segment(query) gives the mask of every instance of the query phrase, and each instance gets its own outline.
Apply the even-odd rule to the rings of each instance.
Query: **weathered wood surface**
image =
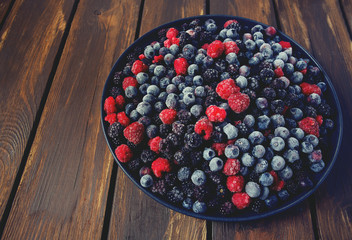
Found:
[[[74,0],[54,1],[56,0],[42,1],[24,0],[22,1],[16,1],[1,30],[0,35],[0,130],[0,217],[2,216],[23,157],[24,151],[32,129],[40,103],[54,63],[56,55],[59,49],[60,42],[66,27],[69,16],[73,6]],[[5,0],[4,4],[10,2]]]
[[[0,3],[0,24],[3,21],[6,14],[10,6],[12,1],[10,0],[2,0]]]
[[[315,195],[316,199],[317,223],[319,238],[324,239],[350,239],[352,234],[352,209],[351,205],[352,199],[352,191],[351,187],[352,181],[350,177],[352,170],[350,143],[352,142],[352,127],[350,123],[352,122],[352,98],[351,94],[352,80],[352,57],[351,40],[349,35],[337,0],[311,1],[292,1],[288,0],[282,1],[276,0],[280,14],[279,17],[282,21],[282,27],[284,31],[310,50],[325,69],[330,77],[338,94],[342,107],[344,118],[344,134],[343,141],[339,156],[331,174]],[[300,21],[297,21],[297,16],[299,16]],[[288,14],[293,12],[296,14]]]
[[[108,191],[112,167],[114,163],[105,141],[100,123],[100,102],[104,84],[116,58],[134,39],[140,1],[105,1],[83,0],[79,3],[69,34],[43,113],[23,175],[6,226],[3,237],[7,239],[97,239],[101,237]],[[22,84],[23,88],[32,87]]]
[[[349,26],[350,34],[352,34],[352,5],[352,1],[348,0],[341,0],[340,3],[341,3],[340,8],[342,8],[343,13],[344,12],[348,26]],[[351,35],[350,37],[352,37]]]

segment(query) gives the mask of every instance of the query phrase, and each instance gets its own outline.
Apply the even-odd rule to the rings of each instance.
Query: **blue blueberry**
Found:
[[[141,85],[145,83],[149,80],[149,78],[148,74],[144,72],[141,72],[137,74],[136,77],[137,82]]]
[[[316,107],[320,105],[321,103],[321,99],[320,95],[316,94],[317,93],[313,93],[309,95],[307,99],[308,103],[309,103],[313,106]]]
[[[285,141],[280,137],[275,137],[271,139],[270,144],[271,148],[275,151],[282,151],[285,147]]]
[[[288,160],[291,163],[295,162],[295,161],[300,159],[300,156],[298,150],[292,149],[290,149],[286,151],[283,156],[284,156],[284,158]]]
[[[178,75],[172,78],[172,83],[177,86],[184,81],[184,77],[182,75]]]
[[[147,89],[147,94],[152,94],[150,95],[158,96],[160,92],[160,90],[158,86],[154,85],[150,85]]]
[[[303,117],[303,111],[301,109],[297,108],[291,108],[289,111],[292,118],[297,121],[301,120]]]
[[[202,53],[198,53],[195,58],[195,63],[200,65],[203,64],[203,60],[206,56],[206,55]]]
[[[263,145],[257,145],[253,147],[252,151],[252,155],[257,158],[262,158],[265,154],[265,149]]]
[[[154,70],[156,66],[156,64],[151,64],[148,69],[149,73],[152,74],[154,73]]]
[[[184,199],[182,203],[182,206],[187,209],[189,210],[192,209],[193,203],[192,199],[188,197]]]
[[[253,115],[246,115],[243,120],[243,122],[246,126],[250,128],[254,126],[255,122],[255,119]]]
[[[270,189],[267,187],[262,187],[261,196],[259,197],[262,201],[263,200],[267,199],[270,193]]]
[[[314,163],[310,165],[310,169],[314,172],[316,173],[320,172],[324,169],[325,165],[325,162],[322,160],[319,161]]]
[[[184,88],[186,88],[187,87],[185,83],[183,82],[181,82],[178,86],[179,91],[181,91],[182,92]]]
[[[156,125],[149,125],[146,130],[146,134],[150,139],[156,137],[158,135],[159,129]]]
[[[285,64],[281,59],[276,59],[276,61],[275,59],[273,63],[274,67],[275,68],[281,67],[279,68],[283,69]]]
[[[154,41],[151,45],[154,49],[155,51],[159,51],[161,47],[160,43],[155,41],[155,43]]]
[[[139,87],[139,91],[142,95],[146,95],[147,94],[147,90],[150,85],[151,84],[145,83],[143,84]]]
[[[162,65],[157,65],[154,70],[154,75],[158,77],[164,77],[166,74],[166,68]]]
[[[193,84],[193,77],[191,76],[186,76],[185,79],[185,84],[188,86],[192,86]]]
[[[207,161],[209,161],[216,156],[216,154],[214,150],[210,148],[205,148],[203,152],[203,158]]]
[[[266,109],[267,109],[269,104],[268,103],[267,99],[263,97],[258,97],[260,98],[257,98],[255,103],[256,103],[257,108],[261,110]]]
[[[195,98],[194,94],[189,92],[185,94],[183,98],[183,102],[188,106],[190,106],[194,104],[196,99]]]
[[[125,110],[126,115],[130,115],[131,111],[135,109],[137,107],[132,103],[128,103],[127,105],[126,103]]]
[[[166,54],[170,53],[170,50],[169,49],[165,47],[161,47],[159,50],[159,55],[165,56]]]
[[[300,128],[292,128],[294,129],[290,129],[292,130],[290,131],[293,136],[299,140],[303,139],[304,135],[305,135],[303,130]]]
[[[205,184],[206,180],[206,176],[205,173],[201,170],[195,170],[192,175],[191,178],[192,182],[197,186],[201,186],[201,185]]]
[[[297,71],[293,72],[293,73],[290,79],[292,83],[297,84],[298,84],[302,83],[303,79],[303,74],[300,72]]]
[[[185,181],[189,179],[191,174],[191,171],[189,167],[182,167],[182,169],[181,167],[177,173],[177,176],[178,180],[182,182],[183,181]]]
[[[244,153],[241,158],[241,161],[244,166],[249,167],[253,166],[254,165],[256,160],[255,159],[255,158],[248,153]]]
[[[195,56],[197,52],[197,49],[191,44],[187,44],[183,47],[182,51],[184,58],[188,60],[192,60]]]
[[[256,44],[253,40],[249,39],[244,42],[245,46],[247,49],[247,50],[252,51],[254,51],[256,48]]]
[[[285,127],[277,127],[274,131],[274,135],[277,137],[282,137],[280,138],[287,139],[290,135],[290,131]]]
[[[183,94],[192,93],[193,93],[193,88],[191,87],[185,87],[182,92]]]
[[[170,53],[166,54],[164,57],[164,61],[166,64],[167,65],[172,65],[175,59],[174,55],[173,55]]]
[[[278,171],[282,170],[285,166],[286,163],[285,162],[284,158],[278,155],[277,155],[273,157],[271,162],[271,166],[273,170]]]
[[[255,198],[259,197],[261,193],[261,189],[259,185],[255,182],[249,181],[251,182],[248,182],[245,186],[245,191],[251,198]]]
[[[230,74],[227,72],[222,72],[220,76],[220,79],[221,81],[227,79],[231,78]]]
[[[259,39],[263,39],[263,34],[260,32],[257,32],[253,33],[253,40],[255,41]]]
[[[251,57],[248,62],[249,65],[251,66],[255,66],[259,64],[260,63],[260,59],[259,58],[254,56],[255,57]]]
[[[275,114],[270,117],[271,121],[272,124],[274,128],[282,127],[285,126],[285,117],[284,119],[283,115],[279,114]]]
[[[137,110],[133,110],[133,112],[132,110],[129,116],[132,121],[138,121],[138,120],[140,117],[140,115]]]
[[[226,135],[229,140],[236,138],[238,135],[238,129],[233,125],[229,123],[224,126],[223,131]]]
[[[167,92],[161,92],[158,96],[158,100],[165,102],[167,98],[168,94]]]
[[[323,92],[325,92],[327,88],[326,83],[322,82],[318,82],[317,85],[321,90]]]
[[[240,174],[243,176],[247,176],[248,175],[250,171],[248,167],[244,166],[241,166],[240,170]]]
[[[240,77],[237,77],[235,81],[237,86],[241,88],[241,89],[246,88],[248,83],[247,78],[243,76],[238,76]]]
[[[281,201],[285,201],[288,200],[288,199],[290,196],[287,190],[282,190],[277,193],[278,197]]]
[[[264,159],[258,159],[258,160],[257,164],[256,164],[254,169],[256,173],[261,173],[265,172],[268,168],[268,161]]]
[[[214,61],[214,59],[209,56],[205,56],[207,57],[203,58],[203,66],[204,68],[208,68],[213,65]]]
[[[305,142],[305,141],[301,143],[301,149],[303,153],[307,153],[307,154],[311,153],[314,149],[313,145],[309,142]]]
[[[271,59],[273,56],[273,52],[271,48],[264,48],[262,52],[263,58],[266,59]]]
[[[143,102],[147,102],[151,104],[154,104],[156,101],[157,100],[156,97],[150,94],[148,94],[144,96],[142,100]]]
[[[227,36],[226,32],[227,34],[227,29],[222,29],[219,34],[220,37],[224,39],[227,37]]]
[[[258,48],[259,48],[266,42],[264,40],[260,39],[256,40],[255,42]],[[259,60],[261,60],[260,58]]]
[[[175,56],[178,54],[179,50],[179,46],[176,44],[172,44],[169,49],[171,54]]]
[[[237,38],[239,35],[237,31],[233,29],[228,29],[226,32],[226,37],[230,38],[231,40]]]
[[[215,33],[217,29],[217,28],[216,24],[212,23],[211,23],[207,25],[206,26],[206,30],[212,33]]]
[[[216,24],[215,20],[211,19],[207,19],[205,22],[205,26],[209,25],[210,24]]]
[[[166,88],[170,83],[170,79],[168,77],[164,77],[160,79],[159,84],[159,85],[161,89],[166,89]]]
[[[236,53],[230,52],[232,53],[228,53],[225,58],[225,59],[228,63],[229,64],[237,64],[238,62],[237,56]]]
[[[202,213],[206,212],[207,208],[206,203],[202,202],[201,202],[197,200],[193,205],[192,210],[196,213]]]
[[[137,88],[133,87],[134,86],[130,86],[126,88],[125,91],[125,96],[128,98],[133,98],[137,96],[138,92]]]
[[[264,30],[263,26],[259,24],[256,25],[251,28],[251,33],[260,32]]]
[[[194,91],[195,96],[198,97],[205,97],[206,95],[205,88],[202,86],[197,86]]]
[[[279,175],[282,180],[286,180],[290,179],[293,175],[293,173],[292,169],[288,166],[287,166],[284,168],[280,171],[279,170]]]
[[[280,59],[284,61],[285,62],[287,62],[288,58],[288,57],[287,53],[283,52],[280,52],[276,57],[276,59]]]
[[[262,115],[258,117],[257,120],[258,129],[261,130],[265,130],[269,128],[270,123],[270,119],[269,117],[265,115]]]
[[[142,187],[147,188],[151,187],[153,184],[153,179],[151,175],[147,174],[145,175],[143,175],[140,180],[140,183]]]
[[[229,103],[224,102],[220,104],[219,107],[225,109],[225,111],[229,111],[230,109],[229,105],[227,104]]]
[[[149,59],[153,59],[155,55],[155,50],[152,46],[148,45],[148,47],[147,45],[144,51],[144,56]]]
[[[319,139],[314,135],[310,134],[304,137],[304,141],[307,142],[311,143],[313,146],[314,147],[318,146],[319,142]]]
[[[225,155],[228,159],[229,158],[233,159],[238,157],[240,152],[239,148],[235,145],[231,145],[233,144],[226,146],[225,151]]]
[[[176,109],[178,105],[179,98],[176,94],[172,93],[168,95],[165,102],[167,107],[172,109]]]
[[[263,134],[259,131],[253,131],[248,137],[249,141],[254,145],[262,144],[265,139]]]
[[[301,71],[307,68],[307,66],[308,66],[306,62],[302,60],[299,61],[298,60],[295,66],[298,71]]]
[[[138,113],[142,116],[146,116],[150,114],[151,114],[152,110],[152,107],[150,103],[146,102],[141,102],[136,106],[138,107],[136,109]]]
[[[166,88],[166,93],[168,94],[173,93],[177,93],[178,92],[178,88],[173,84],[169,84]]]
[[[278,199],[276,195],[271,195],[269,196],[264,200],[266,205],[268,208],[272,208],[276,206],[278,203]]]
[[[197,118],[201,116],[203,112],[203,108],[202,105],[196,104],[197,105],[193,105],[190,109],[191,114],[195,116]]]
[[[214,158],[210,160],[209,165],[210,170],[214,172],[220,171],[223,168],[224,164],[222,159],[218,157],[214,157]]]
[[[280,51],[281,53],[282,47],[279,43],[274,43],[271,47],[274,53],[274,54],[278,54]]]
[[[187,70],[189,76],[194,76],[199,73],[199,68],[197,64],[193,64],[189,65],[189,66]]]
[[[273,177],[270,173],[266,172],[265,172],[261,174],[259,178],[259,182],[262,186],[267,187],[271,186],[274,182],[274,178]]]
[[[290,76],[294,71],[294,66],[290,63],[285,63],[283,70],[283,71],[286,76]]]
[[[193,77],[193,84],[196,86],[202,86],[203,84],[203,80],[202,76],[198,75],[197,75]]]
[[[289,149],[298,149],[299,147],[299,142],[296,138],[292,137],[289,137],[287,141],[287,145]]]

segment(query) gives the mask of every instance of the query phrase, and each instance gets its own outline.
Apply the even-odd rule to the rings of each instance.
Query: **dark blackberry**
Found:
[[[284,99],[285,105],[289,107],[292,107],[296,105],[299,100],[298,96],[296,94],[292,93],[288,93]]]
[[[166,187],[165,180],[163,179],[159,179],[161,180],[154,181],[153,186],[152,184],[151,191],[154,193],[156,193],[162,196],[164,196],[166,193]]]
[[[234,29],[238,34],[241,30],[241,26],[240,23],[236,22],[233,22],[229,24],[226,28],[227,29]]]
[[[299,189],[297,183],[298,182],[296,182],[292,179],[288,179],[290,180],[286,180],[285,183],[285,187],[288,192],[293,195],[295,195],[299,193]]]
[[[295,120],[290,118],[285,118],[285,126],[289,129],[296,128],[297,126],[297,124]]]
[[[151,118],[147,116],[142,116],[144,117],[139,118],[138,122],[143,124],[145,128],[146,127],[148,126],[152,123],[152,119]]]
[[[276,89],[276,97],[279,99],[284,99],[286,97],[287,93],[287,91],[283,89]]]
[[[117,138],[121,136],[122,136],[124,127],[119,123],[116,122],[112,124],[108,127],[108,136],[112,138]]]
[[[172,132],[179,136],[183,136],[186,132],[186,126],[182,123],[179,121],[177,121],[173,123],[172,126]]]
[[[136,150],[136,148],[137,146],[133,143],[127,140],[126,143],[126,144],[132,151]]]
[[[200,20],[198,19],[194,19],[191,23],[190,21],[189,27],[191,28],[195,28],[200,25]]]
[[[318,107],[317,109],[318,113],[324,117],[330,117],[331,113],[331,108],[328,104],[324,103],[321,103]]]
[[[174,187],[171,191],[167,192],[167,196],[168,200],[172,202],[173,203],[177,203],[181,202],[184,198],[184,193],[180,191],[181,190],[177,187]]]
[[[242,90],[242,93],[244,93],[248,95],[251,100],[255,100],[257,97],[256,93],[255,91],[248,88],[246,88]]]
[[[282,79],[278,78],[275,79],[271,82],[270,87],[274,88],[275,89],[284,89],[286,85],[284,81]]]
[[[210,32],[206,31],[201,31],[203,32],[200,32],[199,36],[199,40],[201,43],[205,43],[213,41],[212,40],[212,36]]]
[[[217,101],[215,97],[207,96],[205,100],[204,104],[206,108],[212,105],[217,105]]]
[[[166,138],[160,141],[160,152],[168,155],[172,153],[173,153],[174,145],[173,147],[173,142],[170,140]]]
[[[179,37],[180,43],[179,41],[180,47],[182,47],[190,42],[190,35],[187,33],[183,31],[179,33]]]
[[[171,173],[166,173],[165,176],[165,182],[168,187],[172,187],[176,185],[176,182],[177,178],[176,173],[170,172]]]
[[[136,60],[138,56],[137,57],[135,53],[129,53],[126,58],[126,62],[129,63],[133,64],[135,60]]]
[[[199,186],[195,186],[194,188],[194,192],[193,194],[195,199],[199,200],[197,201],[205,202],[207,199],[209,194],[209,190],[207,186],[206,185],[203,185]]]
[[[200,151],[194,151],[196,152],[192,152],[191,159],[191,164],[193,167],[197,167],[198,166],[202,163],[203,159],[202,152]]]
[[[113,80],[113,83],[119,87],[121,86],[124,78],[123,79],[123,75],[122,71],[118,71],[120,72],[115,72]]]
[[[180,110],[177,114],[177,116],[180,122],[186,125],[190,124],[191,123],[193,119],[192,114],[188,111],[184,109]]]
[[[235,207],[232,202],[226,201],[228,202],[223,203],[220,208],[219,212],[223,215],[230,215],[235,213]]]
[[[184,194],[188,197],[193,197],[194,193],[194,184],[189,180],[187,181],[183,181],[181,185],[181,189]]]
[[[189,29],[189,27],[188,23],[183,23],[181,27],[182,30],[185,31]]]
[[[304,112],[305,116],[315,118],[317,117],[317,112],[315,108],[311,106],[307,106],[304,108]]]
[[[275,99],[276,97],[276,93],[274,89],[269,87],[267,87],[263,89],[261,93],[261,95],[267,99],[267,100],[271,101]]]
[[[258,182],[259,178],[259,174],[257,172],[253,171],[249,174],[248,179],[248,181]]]
[[[167,137],[168,140],[172,142],[174,146],[180,146],[182,142],[181,141],[181,137],[177,135],[174,133],[169,133]]]
[[[274,71],[272,69],[268,68],[265,68],[260,71],[260,80],[265,84],[270,84],[273,79],[275,75]]]
[[[259,81],[259,76],[255,75],[257,76],[249,77],[248,80],[248,88],[252,90],[256,91],[260,88]]]
[[[184,143],[188,145],[192,148],[196,148],[200,147],[203,142],[203,138],[199,135],[197,133],[193,132],[194,133],[189,133],[185,134],[184,141]]]
[[[209,167],[209,163],[206,161],[204,161],[201,167],[201,168],[206,174],[210,174],[212,172]]]
[[[162,122],[158,114],[157,114],[153,116],[152,119],[153,123],[158,126],[159,125],[163,124],[162,123]]]
[[[214,64],[216,70],[220,72],[225,72],[227,67],[227,62],[223,59],[217,59]]]
[[[215,209],[219,208],[222,202],[222,199],[220,199],[216,197],[211,199],[207,202],[207,206],[211,209]]]
[[[210,173],[209,174],[209,179],[216,184],[220,184],[223,180],[223,175],[221,173],[217,172],[212,172]]]
[[[205,84],[211,84],[213,82],[218,80],[219,76],[219,72],[217,70],[209,68],[209,69],[206,70],[202,75],[203,75],[203,79]]]
[[[169,29],[162,29],[158,31],[158,36],[160,40],[162,37],[165,37],[168,30]]]
[[[280,114],[284,111],[285,107],[285,105],[284,101],[280,100],[275,100],[271,102],[270,107],[272,112],[276,114]]]
[[[171,125],[165,124],[161,124],[159,127],[159,133],[161,138],[166,138],[169,133],[171,133]]]
[[[114,98],[115,98],[123,93],[122,92],[122,91],[120,87],[117,87],[115,86],[111,88],[110,91],[110,95]]]
[[[229,64],[227,68],[227,72],[229,73],[231,77],[235,79],[239,72],[239,66],[236,64]]]
[[[111,138],[112,142],[117,146],[121,145],[126,143],[126,139],[123,137],[118,137],[114,138]]]
[[[186,129],[187,133],[193,133],[194,131],[195,124],[194,126],[194,124],[190,124],[188,125],[187,125]]]
[[[156,155],[152,150],[148,149],[144,149],[141,154],[140,157],[143,162],[146,163],[154,161],[156,159]]]
[[[259,66],[259,69],[262,70],[266,68],[268,69],[272,69],[273,68],[273,64],[270,62],[266,60],[262,62],[261,62]]]
[[[249,130],[245,124],[244,123],[240,123],[235,126],[239,129],[238,130],[240,135],[243,136],[247,136],[249,132]]]
[[[301,171],[304,167],[303,162],[300,158],[299,160],[297,160],[290,164],[291,167],[294,172],[296,172]]]
[[[212,140],[216,143],[220,143],[226,141],[227,137],[226,136],[223,132],[217,131],[213,131],[211,134],[211,136]]]
[[[265,209],[265,205],[264,201],[259,199],[254,199],[256,200],[252,201],[251,206],[250,206],[252,211],[257,212],[255,213],[260,213],[264,211]]]
[[[173,156],[174,163],[178,165],[183,166],[188,165],[189,162],[189,158],[188,153],[184,152],[186,151],[178,150],[178,152],[177,150]]]
[[[227,187],[221,184],[219,184],[218,186],[217,184],[216,191],[216,196],[219,198],[224,199],[229,195],[229,191],[228,191]]]
[[[128,168],[132,171],[134,172],[139,170],[142,164],[141,159],[139,158],[135,158],[131,160],[127,163]]]

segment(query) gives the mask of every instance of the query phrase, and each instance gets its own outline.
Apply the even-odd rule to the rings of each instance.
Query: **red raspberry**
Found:
[[[132,77],[127,77],[125,78],[124,79],[122,85],[123,90],[127,90],[125,89],[130,86],[137,87],[138,85],[138,80],[137,82],[136,78]]]
[[[151,62],[156,63],[161,62],[164,58],[164,56],[162,55],[157,55],[159,56],[154,56],[154,60]]]
[[[224,27],[225,28],[232,23],[238,23],[238,21],[233,19],[234,20],[229,20],[225,22]]]
[[[276,191],[280,191],[284,187],[284,183],[285,184],[283,180],[280,180],[277,174],[274,170],[273,170],[269,172],[273,177],[274,180],[272,186],[271,185],[272,190]]]
[[[147,72],[148,68],[148,66],[141,61],[139,60],[137,60],[133,63],[132,68],[131,70],[134,75],[136,75],[140,72]]]
[[[167,31],[166,36],[168,39],[173,39],[171,38],[177,37],[177,36],[179,32],[178,30],[174,28],[171,28]]]
[[[222,156],[224,153],[225,149],[227,145],[226,143],[213,143],[212,146],[212,148],[216,151],[218,156]]]
[[[307,68],[304,69],[300,71],[304,76],[307,72]]]
[[[123,96],[121,95],[119,95],[115,98],[117,109],[123,109],[125,104],[125,100]]]
[[[171,48],[170,47],[172,44],[170,39],[166,39],[164,42],[164,46],[167,48]]]
[[[130,160],[133,156],[133,152],[131,150],[126,144],[123,144],[119,146],[115,149],[115,152],[116,156],[119,161],[124,163],[130,161]]]
[[[209,140],[213,131],[213,126],[210,120],[206,118],[204,118],[199,120],[198,120],[195,125],[195,132],[200,135],[203,135],[203,137],[205,140]]]
[[[137,145],[143,140],[144,136],[144,130],[145,132],[144,125],[141,123],[137,122],[133,122],[133,123],[127,126],[124,130],[124,135],[127,140]]]
[[[184,58],[179,58],[174,61],[174,67],[177,74],[178,75],[185,75],[187,73],[187,69],[189,65],[186,59]]]
[[[151,150],[157,153],[160,153],[160,143],[162,139],[162,138],[158,136],[149,140],[148,145],[149,145]]]
[[[246,208],[250,205],[251,200],[248,194],[246,193],[234,193],[234,195],[232,197],[232,201],[235,206],[240,210]]]
[[[236,113],[240,113],[244,111],[248,108],[250,103],[250,99],[248,95],[240,92],[233,94],[228,98],[228,102],[231,109]]]
[[[308,134],[312,134],[316,136],[317,137],[319,137],[319,124],[315,119],[310,117],[307,117],[298,122],[299,127],[306,133]]]
[[[180,39],[175,37],[174,36],[171,40],[171,43],[174,44],[175,44],[179,46]]]
[[[171,167],[169,161],[166,159],[160,157],[153,161],[151,167],[155,176],[159,178],[161,177],[163,172],[169,172],[171,171]]]
[[[323,122],[323,118],[322,115],[317,115],[316,120],[318,122],[319,126],[321,126]]]
[[[236,175],[240,170],[241,166],[240,161],[237,159],[227,159],[227,160],[225,164],[223,169],[223,173],[228,176]]]
[[[287,49],[291,47],[291,46],[290,42],[284,41],[280,41],[279,43],[282,47],[283,49]]]
[[[173,109],[165,109],[160,112],[159,117],[164,124],[172,124],[175,120],[177,115],[177,111]]]
[[[103,119],[106,121],[110,123],[110,125],[116,122],[117,122],[117,115],[114,113],[108,115]]]
[[[241,192],[244,186],[244,179],[242,175],[237,175],[239,176],[229,176],[227,179],[226,185],[230,192]]]
[[[108,115],[114,113],[118,112],[117,111],[115,99],[111,96],[107,98],[106,98],[104,102],[104,110]]]
[[[201,48],[207,50],[209,45],[210,44],[207,43],[203,44]]]
[[[225,53],[226,55],[230,53],[236,53],[236,54],[239,52],[239,48],[235,42],[233,41],[229,41],[224,43],[225,49]]]
[[[127,116],[125,112],[121,112],[117,114],[117,120],[122,126],[126,127],[130,124],[130,120]]]
[[[270,37],[274,36],[275,35],[277,31],[276,30],[273,26],[270,26],[266,28],[265,31],[266,35]]]
[[[282,69],[280,68],[282,67],[279,67],[274,70],[276,77],[280,77],[284,76],[284,73]]]
[[[301,84],[300,83],[301,90],[302,88],[302,93],[307,96],[308,96],[313,93],[317,93],[315,94],[321,95],[321,90],[317,85],[313,84],[310,84],[305,82]]]
[[[209,44],[209,45],[207,49],[207,55],[213,58],[217,58],[221,56],[224,51],[225,48],[223,43],[219,40],[216,40]]]
[[[240,91],[240,88],[236,85],[234,80],[230,78],[222,81],[217,85],[216,90],[217,94],[223,99],[227,100],[230,96],[232,94],[236,93]]]
[[[140,54],[138,58],[141,60],[145,59],[146,58],[144,54]]]
[[[213,122],[223,122],[225,120],[226,116],[226,110],[222,108],[218,107],[214,105],[212,105],[208,107],[206,111],[206,114],[209,120]]]

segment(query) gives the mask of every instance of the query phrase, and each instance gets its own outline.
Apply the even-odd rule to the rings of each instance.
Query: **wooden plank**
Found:
[[[320,239],[349,239],[352,234],[352,215],[351,213],[352,191],[351,187],[352,179],[349,177],[352,171],[352,162],[349,160],[351,155],[350,144],[352,141],[352,128],[350,124],[352,121],[352,98],[351,94],[352,84],[352,58],[351,41],[339,7],[338,0],[313,1],[294,1],[288,0],[282,1],[276,0],[278,10],[281,14],[279,15],[284,31],[296,40],[310,49],[327,72],[331,79],[338,94],[343,111],[344,119],[344,138],[339,156],[330,177],[328,177],[325,183],[321,186],[316,195],[316,206],[318,229]]]
[[[156,202],[140,191],[125,175],[122,171],[118,171],[118,177],[115,190],[114,201],[110,225],[109,239],[206,239],[206,221],[192,218],[182,214],[171,211]],[[140,33],[143,34],[157,26],[170,21],[185,17],[204,14],[205,8],[202,0],[190,1],[168,1],[146,0],[144,6]]]
[[[342,0],[340,1],[341,5],[340,7],[343,8],[343,12],[344,11],[347,22],[348,25],[350,30],[352,30],[352,1],[348,0]]]
[[[114,163],[105,141],[100,123],[100,102],[104,84],[116,58],[133,40],[137,23],[140,0],[108,1],[80,0],[64,50],[49,94],[32,148],[3,235],[4,239],[97,239],[101,237],[107,198],[112,167]]]
[[[71,11],[75,0],[63,0],[59,2],[54,0],[47,1],[27,0],[20,1],[16,1],[1,30],[0,35],[0,113],[0,212],[0,216],[2,216],[19,168],[24,152],[48,79]]]
[[[213,222],[213,239],[295,239],[313,239],[314,235],[309,206],[307,201],[302,204],[276,217],[276,216],[252,222],[238,223],[225,223]],[[258,1],[254,0],[248,1],[230,1],[224,0],[218,1],[212,0],[210,7],[210,14],[225,14],[249,18],[260,22],[275,26],[277,25],[275,18],[274,6],[271,1]]]
[[[2,22],[6,14],[11,3],[11,0],[4,0],[0,2],[0,22]]]

